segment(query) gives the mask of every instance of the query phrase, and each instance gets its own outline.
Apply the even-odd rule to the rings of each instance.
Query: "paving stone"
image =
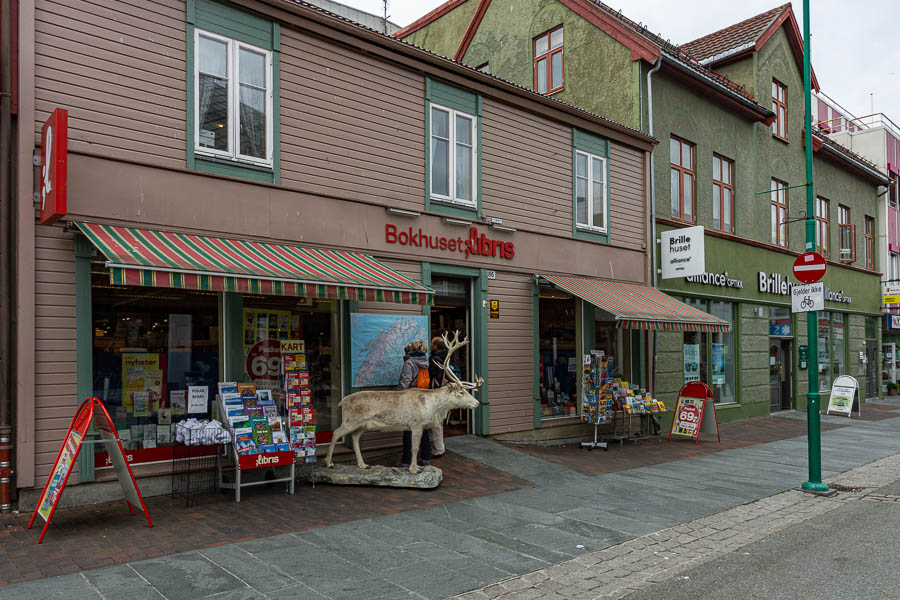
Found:
[[[117,565],[112,567],[94,570],[84,575],[90,582],[105,598],[115,598],[119,600],[162,600],[163,596],[133,569],[128,565]]]

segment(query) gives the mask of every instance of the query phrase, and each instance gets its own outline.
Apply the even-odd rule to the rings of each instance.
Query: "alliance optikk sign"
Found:
[[[661,232],[661,277],[665,279],[698,276],[705,272],[705,259],[704,226],[696,226]]]

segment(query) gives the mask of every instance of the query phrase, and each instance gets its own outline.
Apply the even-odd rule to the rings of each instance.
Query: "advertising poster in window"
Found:
[[[700,380],[700,344],[683,344],[684,382],[696,381]]]
[[[142,415],[147,416],[158,409],[162,397],[163,385],[163,374],[158,353],[133,353],[123,352],[122,357],[122,384],[123,392],[122,403],[128,412],[137,413],[138,407]]]
[[[719,343],[713,343],[712,346],[711,356],[712,378],[712,385],[725,385],[725,344]]]

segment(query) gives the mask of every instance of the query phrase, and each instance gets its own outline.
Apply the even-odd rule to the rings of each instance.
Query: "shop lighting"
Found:
[[[472,225],[472,222],[467,220],[451,218],[452,217],[442,217],[442,222],[449,224],[463,226],[467,227]]]
[[[419,217],[421,213],[418,211],[387,207],[387,212],[391,214],[398,215],[413,217]]]
[[[499,231],[513,233],[517,231],[517,229],[513,227],[505,226],[498,224],[491,224],[489,227],[494,230]]]

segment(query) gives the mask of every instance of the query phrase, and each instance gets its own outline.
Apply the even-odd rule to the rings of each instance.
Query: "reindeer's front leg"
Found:
[[[367,467],[362,458],[360,449],[359,440],[363,432],[362,429],[352,434],[352,439],[354,451],[357,459],[358,469],[366,469]]]
[[[420,426],[419,428],[411,430],[412,446],[412,450],[410,466],[410,472],[414,474],[418,472],[419,468],[417,462],[423,429]]]

